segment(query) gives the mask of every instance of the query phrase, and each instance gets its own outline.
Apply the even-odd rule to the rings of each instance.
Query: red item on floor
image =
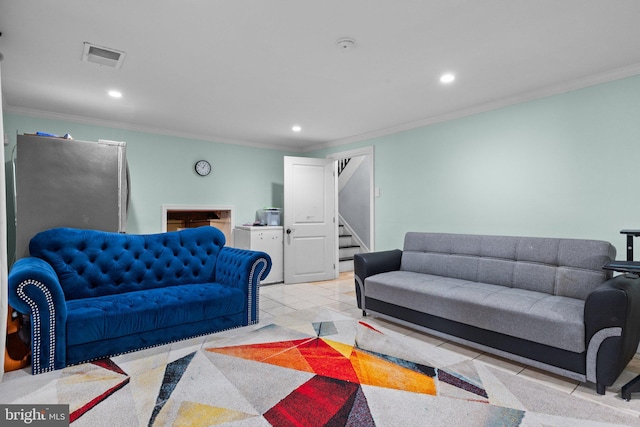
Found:
[[[17,316],[13,316],[14,310],[10,305],[8,308],[7,323],[7,332],[5,350],[4,371],[6,372],[21,369],[29,365],[31,353],[29,346],[20,339],[19,334],[20,331],[23,326],[21,316],[18,314]]]

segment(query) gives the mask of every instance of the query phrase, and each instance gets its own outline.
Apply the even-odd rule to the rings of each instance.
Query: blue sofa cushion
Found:
[[[74,345],[115,338],[168,327],[213,319],[243,312],[247,296],[238,288],[227,287],[216,283],[207,283],[175,286],[68,301],[67,336],[67,345]]]
[[[37,234],[30,242],[30,255],[46,260],[55,270],[67,301],[178,285],[215,282],[215,268],[218,254],[225,242],[224,234],[211,226],[184,230],[178,233],[168,233],[144,235],[132,235],[66,228],[53,229]]]

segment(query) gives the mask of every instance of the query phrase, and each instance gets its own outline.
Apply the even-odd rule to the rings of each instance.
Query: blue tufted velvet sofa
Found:
[[[270,272],[271,260],[266,253],[226,247],[224,234],[212,226],[159,234],[133,235],[67,228],[56,228],[39,233],[30,242],[30,257],[18,260],[13,266],[9,275],[9,302],[17,311],[30,314],[31,322],[32,373],[36,374],[83,362],[104,358],[127,352],[251,324],[258,323],[258,284]]]

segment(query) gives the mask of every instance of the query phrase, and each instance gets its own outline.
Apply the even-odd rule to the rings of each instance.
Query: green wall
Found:
[[[128,233],[153,233],[161,231],[162,205],[168,204],[233,206],[235,225],[254,220],[255,210],[265,206],[283,206],[283,156],[291,154],[282,151],[227,144],[68,122],[4,113],[4,128],[9,137],[10,144],[5,149],[7,175],[9,239],[10,245],[14,238],[13,188],[10,161],[17,134],[40,131],[63,135],[68,133],[78,140],[95,141],[101,139],[127,141],[127,156],[131,178],[131,201],[127,227]],[[208,177],[198,177],[192,168],[197,159],[208,159],[213,167],[213,171]],[[13,246],[8,253],[13,253]]]
[[[618,232],[624,228],[640,228],[640,202],[637,197],[640,172],[635,160],[640,158],[640,75],[433,125],[305,154],[317,157],[367,146],[375,146],[375,185],[381,189],[381,197],[375,199],[376,250],[401,247],[404,233],[411,230],[421,231],[604,239],[616,244],[619,260],[625,257],[625,240]],[[4,124],[11,141],[4,154],[9,160],[17,132],[45,131],[59,134],[70,133],[77,139],[88,140],[107,139],[126,141],[132,180],[132,200],[128,232],[158,232],[161,228],[161,205],[166,204],[234,205],[236,224],[252,220],[256,208],[268,205],[282,206],[283,156],[295,153],[226,144],[15,115],[4,114]],[[194,160],[205,158],[212,162],[215,171],[207,178],[199,178],[192,172]],[[12,203],[9,199],[9,225],[13,222]]]
[[[610,241],[618,248],[618,259],[625,259],[625,239],[618,231],[625,228],[640,228],[640,173],[637,161],[640,157],[640,75],[429,126],[311,153],[315,157],[365,146],[375,146],[375,186],[381,189],[381,197],[375,199],[376,250],[402,247],[404,232],[409,231],[424,231],[601,239]],[[640,241],[637,255],[640,260]]]

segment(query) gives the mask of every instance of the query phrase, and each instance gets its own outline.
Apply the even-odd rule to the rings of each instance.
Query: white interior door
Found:
[[[336,165],[334,160],[284,156],[284,283],[310,282],[333,279],[338,276],[338,257],[336,249],[337,240]]]

